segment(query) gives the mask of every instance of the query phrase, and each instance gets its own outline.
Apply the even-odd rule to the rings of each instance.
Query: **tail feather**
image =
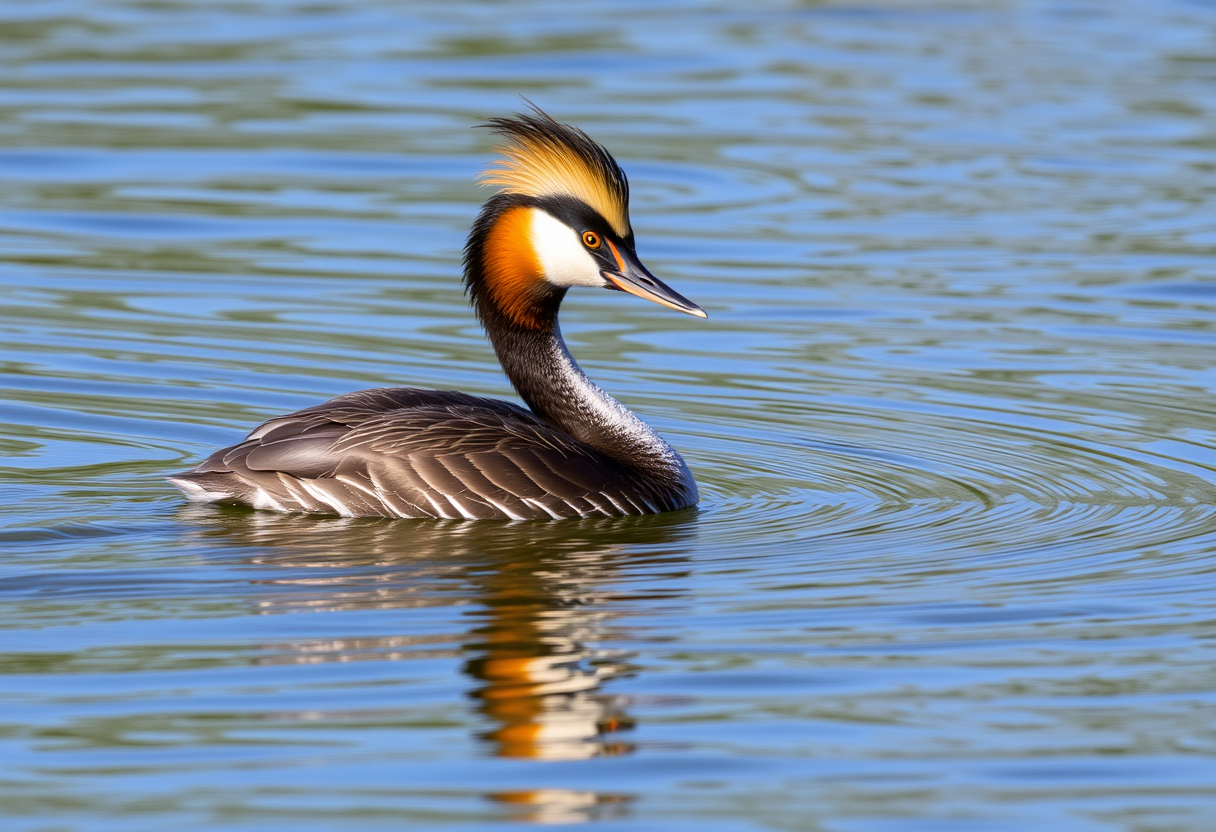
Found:
[[[233,472],[202,472],[192,471],[173,475],[166,479],[179,488],[187,499],[193,502],[209,503],[218,502],[248,502],[253,489]]]

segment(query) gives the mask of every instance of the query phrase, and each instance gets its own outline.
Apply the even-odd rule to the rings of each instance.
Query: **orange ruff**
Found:
[[[533,246],[531,209],[521,206],[509,209],[500,215],[487,237],[484,258],[486,286],[496,306],[517,324],[534,329],[545,329],[533,299],[539,284],[543,279],[540,263]]]

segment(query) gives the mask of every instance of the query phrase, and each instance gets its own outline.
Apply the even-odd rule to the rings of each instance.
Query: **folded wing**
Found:
[[[217,452],[191,471],[169,478],[193,500],[208,502],[236,502],[267,509],[361,516],[473,519],[526,519],[644,514],[667,509],[664,500],[613,459],[549,426],[517,405],[455,392],[389,388],[356,392],[264,423],[237,445]]]

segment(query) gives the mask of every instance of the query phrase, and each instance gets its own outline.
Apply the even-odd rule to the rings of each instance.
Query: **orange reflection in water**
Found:
[[[271,662],[309,663],[466,655],[463,670],[472,682],[467,693],[490,725],[477,733],[493,756],[548,760],[573,760],[631,752],[633,746],[619,735],[635,723],[627,712],[627,700],[602,690],[613,679],[633,672],[626,654],[600,646],[607,626],[619,627],[635,597],[622,589],[624,579],[641,569],[668,588],[656,592],[652,581],[645,599],[652,604],[678,597],[685,569],[681,542],[692,536],[695,513],[642,518],[519,524],[354,520],[192,507],[183,510],[201,534],[254,550],[245,559],[263,566],[284,566],[284,576],[262,582],[303,591],[273,593],[258,602],[266,612],[363,610],[473,604],[472,624],[465,632],[400,634],[267,646]],[[549,822],[623,802],[623,797],[544,789],[489,795],[498,801],[529,808],[527,818]]]
[[[611,602],[596,591],[612,577],[583,556],[574,569],[558,577],[524,568],[507,568],[487,577],[484,585],[490,602],[481,625],[473,630],[466,648],[475,655],[465,665],[467,674],[482,683],[470,693],[480,704],[479,710],[497,727],[483,734],[500,756],[546,759],[577,759],[628,752],[631,746],[612,737],[632,724],[621,699],[600,693],[602,683],[627,671],[625,656],[594,646],[605,622]]]

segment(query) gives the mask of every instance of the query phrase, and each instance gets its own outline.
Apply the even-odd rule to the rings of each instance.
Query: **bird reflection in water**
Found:
[[[357,610],[474,604],[471,628],[456,636],[429,634],[328,640],[321,644],[276,645],[275,660],[300,662],[401,659],[425,655],[464,655],[463,670],[472,681],[468,693],[489,725],[479,736],[496,757],[569,760],[627,753],[633,748],[621,733],[633,726],[626,699],[601,690],[611,679],[637,672],[624,652],[597,646],[607,627],[621,628],[623,615],[639,600],[648,607],[681,596],[687,543],[694,533],[693,513],[522,524],[363,520],[276,515],[240,509],[183,508],[199,534],[241,547],[244,562],[281,568],[281,574],[260,577],[276,590],[258,601],[265,609],[282,612],[291,607],[322,611]],[[539,821],[589,811],[588,806],[612,801],[608,796],[540,790],[491,795],[497,801],[536,813]],[[629,577],[644,575],[645,592],[629,593]]]
[[[611,568],[595,555],[564,558],[565,564],[549,563],[536,570],[527,561],[506,563],[482,579],[486,611],[465,647],[470,655],[464,670],[480,683],[471,693],[494,728],[485,734],[500,756],[553,759],[570,759],[628,752],[631,746],[612,737],[632,724],[620,699],[600,693],[602,683],[631,669],[622,653],[593,647],[610,611],[610,601],[600,587],[611,579]]]

